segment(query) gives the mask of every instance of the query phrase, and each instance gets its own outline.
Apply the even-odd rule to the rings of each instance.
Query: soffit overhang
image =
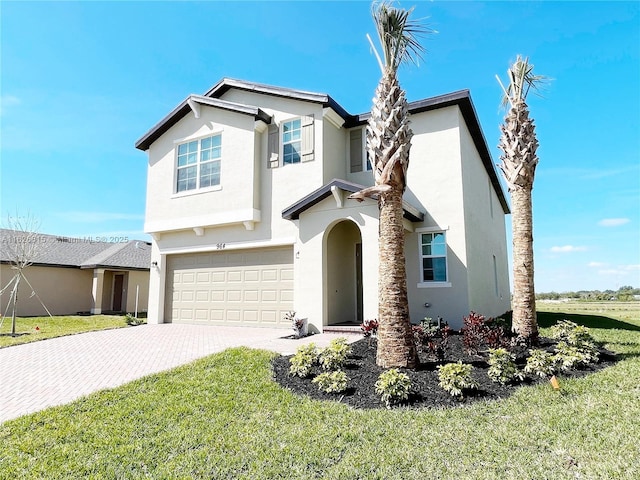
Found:
[[[339,179],[333,179],[332,181],[315,190],[302,198],[294,204],[283,210],[282,215],[284,219],[291,220],[295,220],[299,219],[300,214],[329,197],[333,195],[332,188],[335,187],[350,193],[355,193],[366,187],[364,186]],[[403,200],[403,217],[412,222],[420,222],[424,220],[424,213],[419,211],[417,208]]]

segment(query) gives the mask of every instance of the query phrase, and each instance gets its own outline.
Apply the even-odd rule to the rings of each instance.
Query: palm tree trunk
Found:
[[[418,362],[416,349],[410,324],[407,293],[404,245],[405,240],[404,236],[402,200],[402,188],[395,187],[379,200],[379,317],[380,321],[378,333],[378,343],[376,361],[378,365],[384,368],[398,367],[415,368]]]
[[[536,343],[538,335],[535,302],[533,245],[532,192],[531,185],[515,186],[511,192],[512,210],[513,254],[513,268],[514,282],[512,306],[513,310],[513,329],[521,338],[525,338],[530,343]]]

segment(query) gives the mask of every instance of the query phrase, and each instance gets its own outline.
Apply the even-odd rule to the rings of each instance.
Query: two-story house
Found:
[[[377,317],[378,247],[378,208],[375,199],[358,203],[347,195],[374,183],[365,151],[365,129],[368,113],[353,116],[326,94],[301,91],[224,78],[203,95],[190,95],[139,140],[135,147],[149,153],[145,231],[153,237],[148,321],[280,327],[290,328],[283,315],[292,309],[319,331],[330,325],[353,324]],[[509,208],[467,90],[409,103],[413,136],[404,211],[406,235],[405,246],[411,319],[416,324],[425,317],[441,317],[457,328],[471,309],[488,316],[499,315],[510,309],[505,223]]]

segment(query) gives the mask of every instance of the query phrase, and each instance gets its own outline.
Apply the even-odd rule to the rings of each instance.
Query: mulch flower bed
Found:
[[[469,355],[463,349],[462,334],[450,336],[445,362],[436,362],[424,351],[419,351],[420,365],[416,370],[400,369],[411,378],[412,392],[405,406],[412,408],[440,408],[467,405],[477,401],[500,399],[510,396],[520,386],[541,383],[550,383],[548,379],[530,375],[520,382],[505,385],[492,381],[487,374],[489,366],[487,362],[488,354],[485,350],[477,355]],[[375,338],[365,338],[352,344],[352,353],[343,369],[349,378],[347,390],[339,394],[331,394],[320,391],[317,385],[312,383],[312,379],[323,370],[317,366],[308,378],[301,378],[289,374],[290,356],[280,356],[275,358],[272,363],[274,378],[279,384],[299,395],[304,395],[321,400],[334,400],[360,409],[386,408],[380,397],[376,392],[374,385],[380,375],[385,369],[377,366],[375,362],[377,343]],[[439,386],[437,365],[460,361],[473,365],[472,379],[478,384],[478,389],[465,391],[461,399],[452,397]],[[601,349],[599,363],[556,374],[560,381],[567,378],[583,376],[605,368],[617,362],[616,356],[611,352]],[[526,348],[521,347],[511,351],[517,355],[516,363],[520,369],[524,366],[528,352]],[[541,337],[537,348],[552,351],[556,341]]]

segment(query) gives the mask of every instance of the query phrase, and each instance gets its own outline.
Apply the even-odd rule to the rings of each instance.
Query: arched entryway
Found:
[[[360,229],[352,220],[342,220],[333,226],[327,234],[325,256],[326,275],[325,296],[326,325],[357,325],[361,323],[363,318],[362,239]]]

